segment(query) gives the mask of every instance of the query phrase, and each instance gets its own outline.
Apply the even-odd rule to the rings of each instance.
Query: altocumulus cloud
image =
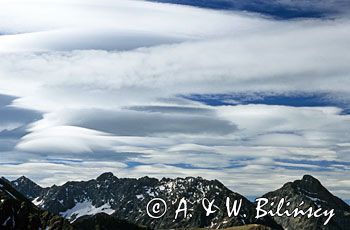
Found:
[[[304,19],[288,21],[278,21],[257,15],[199,9],[192,7],[136,1],[23,1],[4,1],[4,9],[0,14],[0,48],[0,93],[14,97],[1,96],[0,153],[1,174],[10,177],[26,174],[44,185],[75,179],[87,179],[104,171],[113,171],[120,176],[179,176],[196,175],[220,180],[245,195],[257,195],[306,173],[314,174],[326,183],[333,192],[345,199],[350,199],[350,182],[347,176],[350,166],[349,149],[350,116],[335,106],[304,106],[277,105],[257,104],[240,104],[239,100],[232,105],[211,105],[190,99],[189,95],[242,94],[253,93],[272,95],[326,94],[331,101],[350,102],[349,84],[350,62],[349,50],[350,22],[346,14],[332,19]]]

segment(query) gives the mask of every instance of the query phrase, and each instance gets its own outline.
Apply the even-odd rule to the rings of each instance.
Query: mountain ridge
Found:
[[[34,195],[39,195],[33,201],[41,208],[60,215],[68,219],[73,223],[78,219],[86,215],[93,215],[97,213],[105,213],[114,216],[119,219],[127,221],[137,225],[147,226],[151,228],[161,229],[168,228],[181,228],[204,227],[220,228],[250,224],[261,224],[280,229],[278,225],[269,217],[258,219],[254,219],[254,204],[243,196],[230,190],[217,180],[206,180],[200,177],[196,177],[177,178],[173,179],[167,178],[157,179],[146,176],[137,179],[133,178],[119,178],[110,173],[103,173],[95,179],[84,181],[70,181],[60,186],[53,186],[48,189],[44,188]],[[233,200],[242,200],[242,215],[236,216],[226,217],[224,212],[218,212],[207,217],[201,202],[204,197],[211,200],[215,199],[215,203],[222,210],[226,209],[226,197],[230,197]],[[170,207],[162,219],[154,219],[148,216],[146,212],[147,203],[155,197],[159,197],[167,201],[167,206]],[[197,210],[194,212],[190,212],[185,216],[181,212],[177,221],[174,221],[175,211],[182,197],[187,198],[189,209]],[[23,184],[23,188],[16,180],[13,184],[18,190],[25,193],[28,189],[28,183]]]
[[[350,219],[350,207],[344,201],[330,193],[318,180],[310,175],[305,175],[299,180],[285,183],[281,188],[267,193],[262,196],[276,202],[282,198],[290,200],[293,208],[301,201],[313,208],[321,207],[325,209],[336,208],[336,215],[327,226],[322,225],[323,218],[309,218],[271,217],[255,220],[255,213],[256,203],[251,202],[243,196],[230,190],[217,180],[207,180],[200,177],[168,178],[157,179],[146,176],[139,178],[119,178],[108,172],[102,174],[95,179],[84,181],[69,181],[62,185],[39,189],[34,193],[28,194],[28,196],[39,195],[32,200],[40,207],[67,218],[73,223],[80,223],[84,225],[84,221],[96,224],[101,219],[112,219],[125,220],[137,226],[146,226],[152,229],[208,227],[213,228],[225,228],[249,224],[255,224],[264,225],[273,229],[281,229],[285,228],[292,229],[316,229],[346,229]],[[247,217],[239,216],[229,219],[223,214],[206,216],[200,201],[204,197],[214,201],[222,211],[225,207],[225,198],[229,197],[237,200],[242,199],[242,211]],[[152,219],[147,216],[145,208],[148,202],[154,197],[160,197],[167,201],[168,206],[174,206],[160,219]],[[180,220],[174,221],[175,211],[181,197],[188,199],[188,203],[196,212],[184,217],[180,214]],[[25,193],[32,184],[22,177],[12,182],[13,186]]]
[[[0,229],[40,229],[63,230],[74,230],[75,228],[66,220],[61,217],[39,209],[33,204],[23,195],[13,188],[7,180],[0,178]]]
[[[327,229],[331,230],[340,229],[346,229],[350,224],[350,206],[345,202],[331,193],[323,186],[319,180],[309,175],[304,175],[302,179],[286,183],[280,188],[274,191],[269,192],[263,195],[264,198],[268,198],[270,202],[274,202],[276,203],[283,198],[290,203],[288,210],[305,207],[310,207],[316,210],[321,208],[324,210],[330,210],[334,209],[335,214],[328,224],[324,225],[327,219],[323,216],[316,218],[306,216],[302,216],[297,218],[288,218],[276,216],[272,218],[283,227],[293,230],[302,229]],[[272,209],[276,212],[276,206]],[[287,210],[284,207],[282,211]]]

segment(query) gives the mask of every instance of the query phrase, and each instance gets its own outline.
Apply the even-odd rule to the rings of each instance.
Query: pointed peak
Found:
[[[22,176],[20,177],[13,181],[13,182],[28,183],[28,182],[31,183],[35,183],[33,181],[28,178],[24,176]]]
[[[29,188],[30,190],[34,190],[32,189],[36,188],[40,189],[43,188],[30,179],[24,176],[22,176],[14,180],[9,183],[17,189],[22,188]]]
[[[23,175],[18,178],[16,179],[19,180],[31,180]]]

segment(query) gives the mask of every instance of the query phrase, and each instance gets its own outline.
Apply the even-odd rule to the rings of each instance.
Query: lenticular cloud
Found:
[[[207,95],[238,94],[281,95],[325,94],[330,101],[349,103],[349,84],[350,60],[349,51],[350,23],[346,16],[333,19],[305,19],[279,21],[257,14],[199,9],[194,7],[136,1],[79,1],[4,0],[0,14],[0,115],[7,115],[0,125],[0,174],[14,178],[18,174],[30,174],[44,184],[61,183],[83,171],[80,179],[87,179],[104,171],[117,171],[119,175],[136,176],[149,175],[159,177],[197,175],[220,180],[237,188],[242,193],[253,196],[251,187],[259,187],[264,192],[282,183],[281,178],[293,179],[304,173],[311,172],[323,180],[329,180],[330,188],[343,198],[350,198],[349,183],[346,172],[349,168],[349,135],[345,135],[350,127],[350,116],[334,105],[312,106],[270,105],[262,99],[260,104],[243,104],[239,99],[232,103],[211,105],[205,101],[192,101],[190,95]],[[59,175],[51,178],[52,172]]]

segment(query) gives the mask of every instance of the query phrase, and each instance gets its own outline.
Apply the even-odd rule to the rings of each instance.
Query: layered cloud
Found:
[[[25,1],[4,1],[4,9],[0,16],[0,66],[0,94],[13,96],[0,96],[0,154],[1,174],[10,178],[23,174],[33,177],[44,185],[75,179],[87,179],[105,171],[112,171],[121,176],[181,176],[196,175],[221,180],[235,190],[247,195],[257,195],[305,173],[310,173],[323,179],[334,193],[348,199],[350,183],[346,176],[350,166],[349,149],[350,116],[334,103],[317,106],[268,105],[263,101],[266,95],[298,96],[307,94],[326,95],[328,101],[349,104],[350,42],[350,22],[346,16],[333,19],[308,19],[288,21],[278,21],[257,15],[209,10],[139,1]],[[219,98],[223,95],[238,94],[236,100],[221,98],[226,103],[211,105],[204,100],[194,100],[192,95],[206,95]],[[255,94],[260,94],[260,103],[240,103]]]

